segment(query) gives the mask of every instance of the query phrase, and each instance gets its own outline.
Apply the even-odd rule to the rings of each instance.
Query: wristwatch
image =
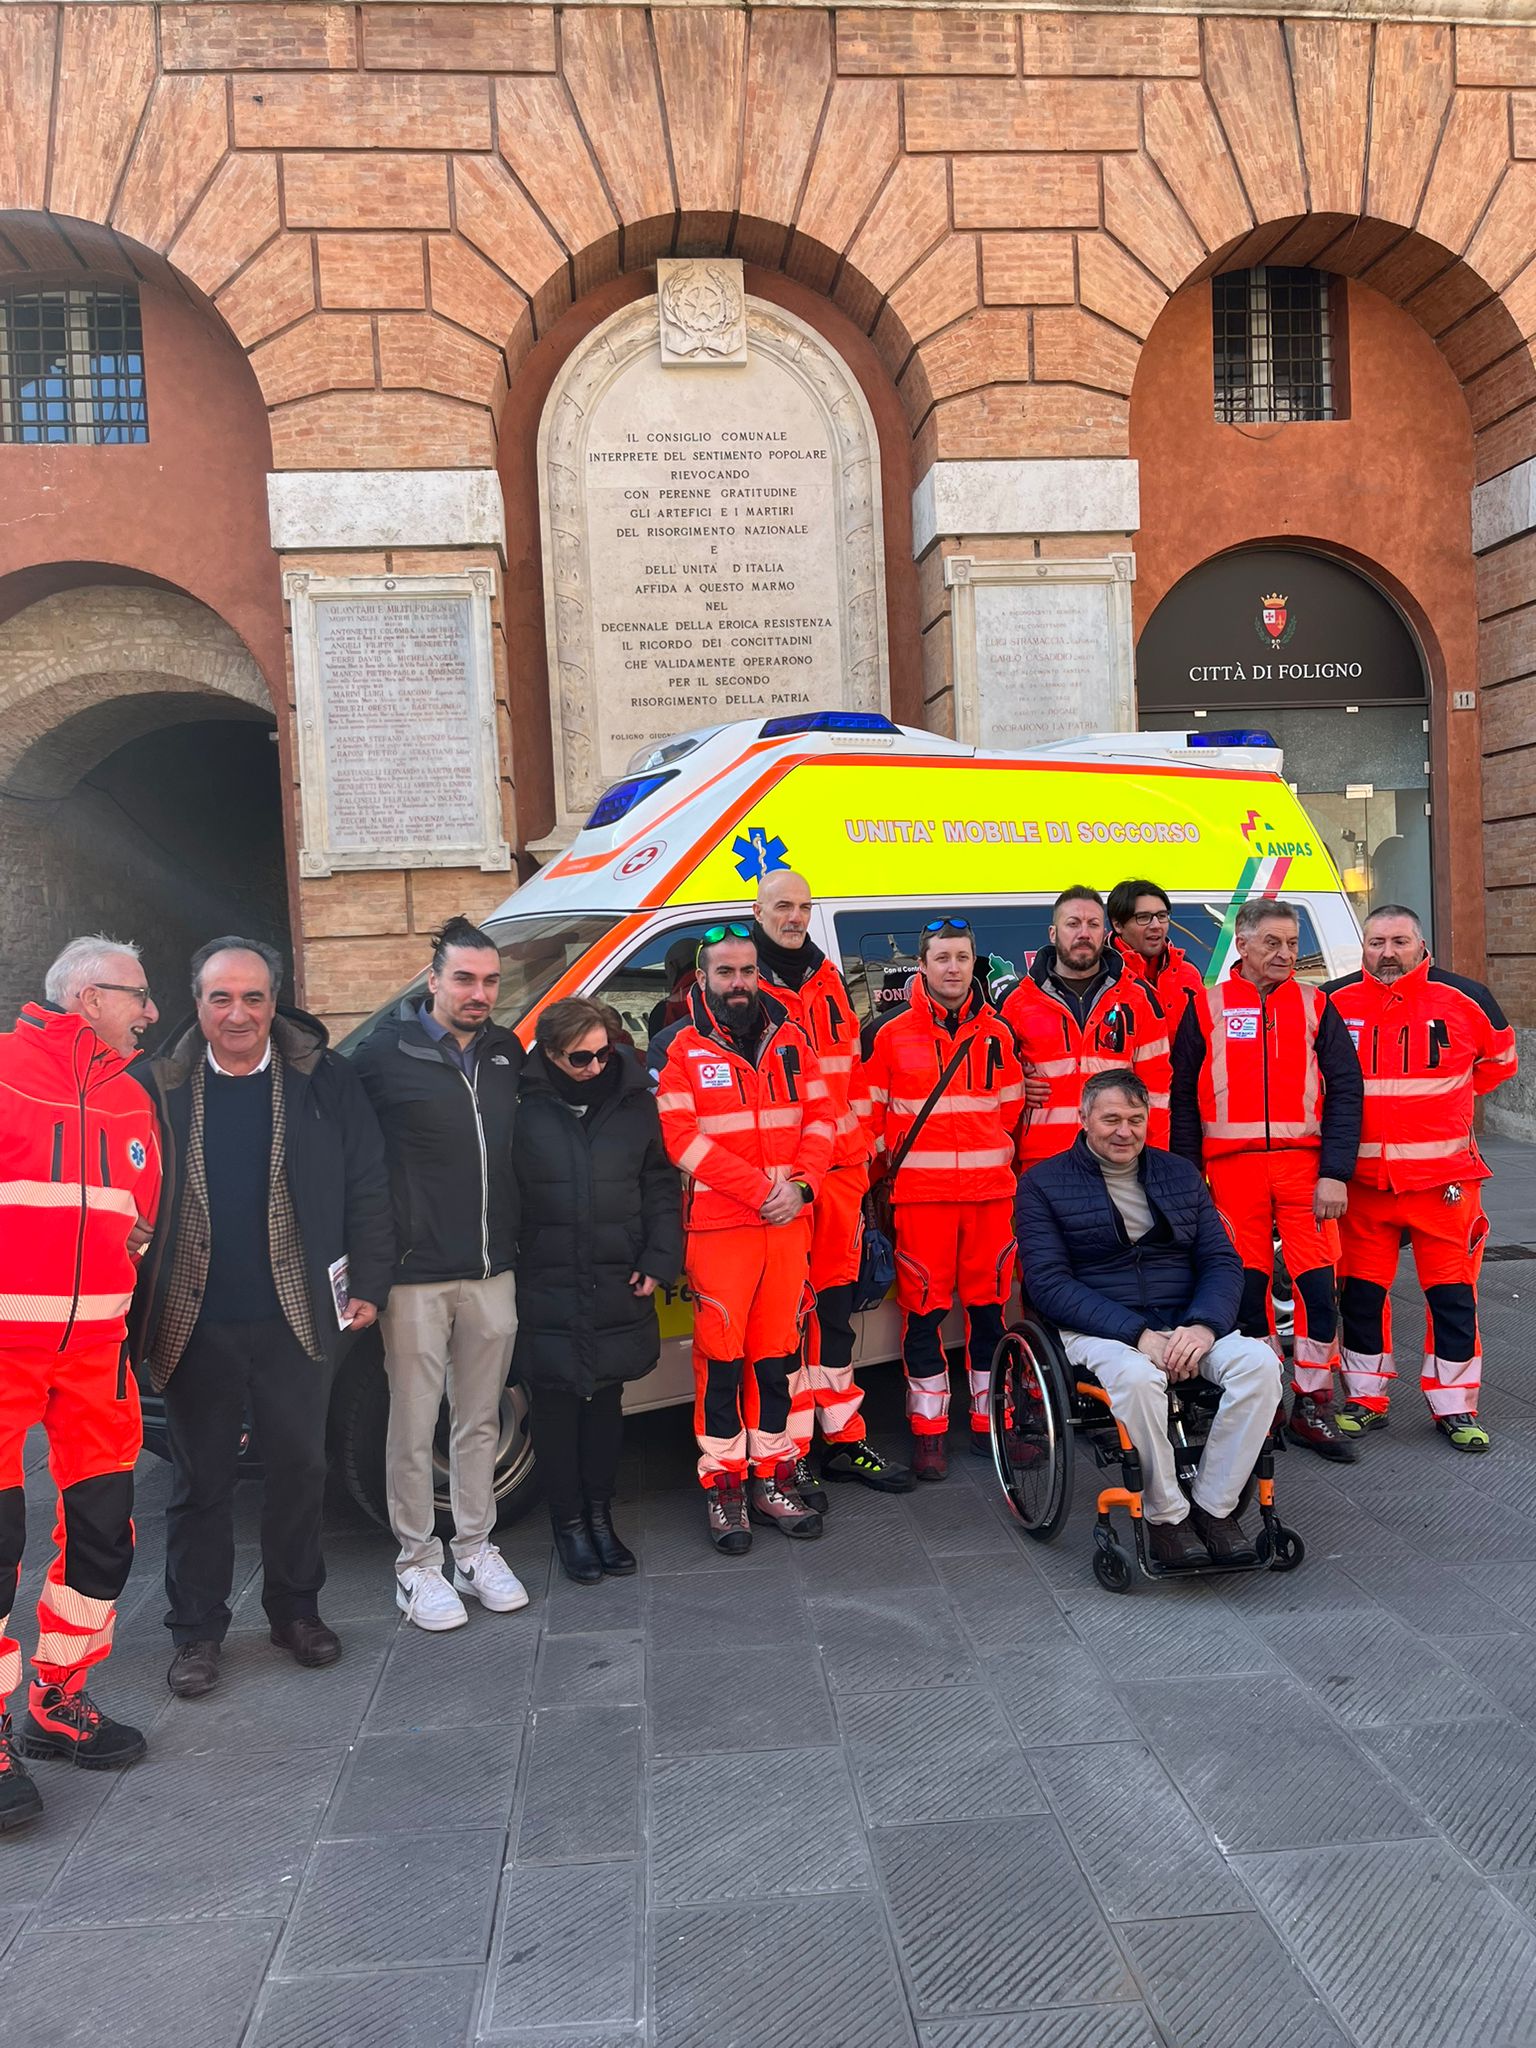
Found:
[[[802,1180],[797,1180],[792,1183],[801,1193],[804,1203],[808,1205],[812,1203],[814,1199],[813,1191],[809,1185]]]

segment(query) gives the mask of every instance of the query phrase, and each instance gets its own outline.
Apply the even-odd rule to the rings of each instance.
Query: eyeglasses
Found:
[[[1144,927],[1157,923],[1168,923],[1172,914],[1164,908],[1154,911],[1139,911],[1132,913],[1126,922]]]
[[[963,935],[971,934],[972,928],[967,919],[941,918],[929,922],[923,927],[924,933],[930,935],[948,932]]]
[[[595,1049],[581,1049],[567,1050],[561,1056],[569,1065],[582,1072],[595,1062],[600,1067],[606,1065],[612,1054],[612,1046],[606,1046]]]
[[[138,986],[104,983],[97,983],[88,985],[102,992],[118,992],[134,998],[140,1007],[147,1007],[150,1000],[150,991],[147,985]]]

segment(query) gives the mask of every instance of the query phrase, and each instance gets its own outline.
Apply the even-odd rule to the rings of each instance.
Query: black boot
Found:
[[[616,1534],[611,1517],[611,1501],[594,1498],[587,1502],[587,1523],[594,1549],[604,1573],[613,1576],[628,1576],[638,1571],[638,1559]]]
[[[604,1577],[603,1566],[584,1515],[562,1519],[552,1515],[551,1522],[554,1541],[561,1565],[567,1577],[578,1584],[596,1584]]]
[[[43,1801],[37,1787],[13,1748],[11,1722],[8,1715],[0,1713],[0,1833],[22,1827],[37,1819],[43,1811]]]

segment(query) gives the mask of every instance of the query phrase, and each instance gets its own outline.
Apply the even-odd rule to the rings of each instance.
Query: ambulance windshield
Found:
[[[538,1004],[571,965],[598,943],[620,921],[616,915],[601,913],[551,914],[487,920],[486,928],[498,945],[502,962],[500,993],[494,1012],[495,1022],[512,1029]],[[419,1001],[426,993],[425,970],[418,979],[339,1042],[338,1050],[350,1055],[383,1016],[390,1014],[402,1000]]]

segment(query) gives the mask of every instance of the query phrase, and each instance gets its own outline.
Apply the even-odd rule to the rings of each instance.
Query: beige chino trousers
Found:
[[[450,1409],[449,1470],[453,1523],[452,1552],[458,1562],[472,1558],[488,1540],[495,1522],[494,1479],[501,1395],[506,1383],[516,1327],[515,1276],[508,1272],[490,1278],[394,1286],[381,1320],[390,1399],[386,1452],[386,1481],[390,1521],[400,1546],[396,1569],[443,1564],[441,1543],[435,1532],[433,1444],[444,1393]]]

